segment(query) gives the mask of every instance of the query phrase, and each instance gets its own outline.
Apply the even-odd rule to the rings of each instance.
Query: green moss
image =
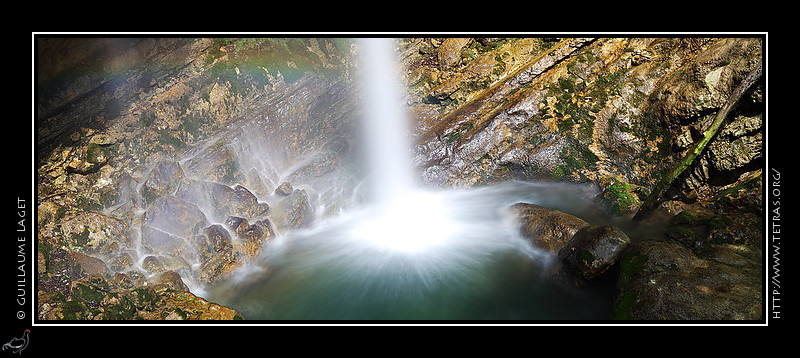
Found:
[[[105,309],[104,319],[109,320],[129,320],[138,318],[136,307],[132,300],[128,296],[119,297],[117,304],[109,305]]]
[[[108,161],[108,152],[102,147],[94,143],[90,143],[87,147],[87,162],[94,164],[102,164]]]
[[[563,180],[566,175],[563,168],[559,167],[556,167],[550,171],[550,173],[555,180]]]
[[[154,306],[158,301],[158,296],[152,290],[145,288],[136,288],[131,291],[134,297],[133,297],[132,301],[138,309],[147,309]]]
[[[179,308],[175,308],[174,311],[177,314],[183,319],[185,320],[188,319],[188,315],[186,312]]]
[[[90,232],[88,227],[84,227],[83,231],[79,233],[73,233],[70,237],[71,246],[76,247],[83,247],[89,242],[90,238],[89,239]],[[88,203],[83,203],[82,207],[86,207]],[[80,197],[83,198],[85,197]]]
[[[671,226],[695,226],[704,225],[711,219],[711,215],[704,214],[697,212],[687,210],[683,210],[671,219]]]
[[[636,318],[631,314],[637,302],[637,293],[634,291],[627,291],[622,295],[616,303],[613,309],[613,319],[618,320],[631,320]]]
[[[678,226],[673,226],[667,228],[666,232],[667,236],[673,239],[677,239],[682,241],[685,240],[696,241],[696,234],[687,228]]]
[[[81,283],[78,283],[73,287],[72,292],[72,297],[82,301],[91,306],[97,306],[104,297],[105,295],[102,291],[98,290],[94,287],[89,286]]]
[[[578,141],[571,141],[573,142],[563,147],[559,153],[559,158],[562,164],[559,167],[562,172],[566,175],[578,175],[582,181],[586,179],[582,172],[584,170],[594,170],[599,159],[588,147],[584,147]]]
[[[602,196],[604,204],[612,213],[617,215],[624,214],[628,212],[635,207],[637,207],[640,201],[637,195],[633,192],[632,187],[628,182],[621,181],[613,177],[610,185],[604,189]]]
[[[87,315],[85,314],[86,308],[83,303],[75,300],[70,300],[72,301],[67,301],[61,306],[63,318],[65,320],[78,320],[83,318]]]
[[[744,192],[758,189],[762,184],[762,175],[758,175],[753,178],[732,187],[717,192],[712,200],[712,206],[718,209],[733,205],[735,204],[737,198]],[[745,208],[746,210],[758,212],[761,208],[757,205],[752,205],[751,207]]]
[[[156,130],[160,139],[160,143],[172,146],[174,148],[177,150],[182,150],[185,146],[184,142],[180,139],[172,135],[167,129]]]
[[[647,261],[647,257],[637,253],[628,251],[624,254],[620,260],[620,274],[618,284],[621,288],[626,286],[631,278],[636,276],[643,269],[644,265]]]

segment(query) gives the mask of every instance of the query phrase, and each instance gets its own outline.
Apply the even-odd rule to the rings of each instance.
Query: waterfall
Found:
[[[408,141],[407,115],[402,106],[402,92],[399,86],[398,67],[394,57],[394,40],[389,38],[369,38],[360,40],[361,54],[361,62],[363,66],[364,102],[364,110],[363,135],[367,145],[368,164],[371,171],[371,186],[375,202],[381,205],[390,205],[401,196],[414,188],[412,165],[408,149],[411,145]]]
[[[353,235],[385,248],[401,251],[414,252],[443,243],[450,237],[453,226],[447,215],[447,209],[437,196],[420,191],[415,183],[413,166],[409,152],[410,147],[408,122],[409,118],[403,107],[403,92],[400,87],[399,70],[394,54],[395,40],[388,38],[367,38],[360,41],[363,82],[364,118],[362,134],[366,143],[372,203],[374,210],[371,216],[353,228]]]
[[[535,319],[596,317],[592,305],[599,301],[591,297],[575,297],[564,287],[548,279],[546,275],[553,256],[532,246],[522,238],[507,209],[516,202],[538,203],[549,207],[584,203],[592,196],[583,188],[561,184],[539,184],[512,182],[471,189],[428,189],[417,183],[410,151],[409,116],[404,109],[399,70],[394,60],[394,39],[371,38],[358,41],[361,59],[363,114],[361,133],[368,174],[365,183],[369,194],[366,203],[356,194],[355,205],[308,228],[293,230],[271,241],[259,263],[265,269],[248,271],[245,276],[216,286],[211,290],[215,301],[229,304],[250,319],[294,320],[299,319],[389,319]]]

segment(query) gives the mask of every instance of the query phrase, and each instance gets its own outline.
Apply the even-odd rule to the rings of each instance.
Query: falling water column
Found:
[[[415,188],[409,148],[407,117],[402,106],[402,92],[399,79],[399,68],[394,57],[395,40],[388,38],[369,38],[360,40],[363,69],[365,117],[363,125],[371,176],[371,185],[373,198],[378,205],[390,205],[402,195]]]

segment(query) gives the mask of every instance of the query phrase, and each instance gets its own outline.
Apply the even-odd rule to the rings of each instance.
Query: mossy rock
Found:
[[[613,215],[624,215],[634,213],[641,204],[641,201],[637,193],[640,192],[640,188],[625,181],[619,178],[611,177],[600,181],[600,185],[602,189],[598,197],[603,208]]]

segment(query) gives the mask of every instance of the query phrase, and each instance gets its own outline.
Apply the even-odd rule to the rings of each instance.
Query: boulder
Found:
[[[249,225],[239,236],[240,241],[241,240],[243,248],[243,253],[248,257],[254,257],[258,255],[265,244],[268,240],[274,237],[274,233],[271,222],[267,219]]]
[[[532,245],[548,252],[557,253],[581,228],[588,227],[589,223],[575,216],[556,210],[543,207],[538,205],[525,203],[517,203],[510,207],[511,213],[515,215],[521,233]]]
[[[189,238],[193,236],[203,228],[209,225],[208,220],[203,212],[195,205],[191,203],[173,196],[163,196],[156,199],[144,214],[143,226],[148,226],[170,234],[185,238]]]
[[[226,226],[235,233],[238,240],[236,250],[251,258],[257,256],[268,239],[274,237],[274,231],[270,219],[265,219],[250,225],[246,219],[238,217],[229,217],[226,221]]]
[[[232,250],[232,243],[230,234],[225,228],[218,224],[214,224],[204,229],[202,234],[194,237],[193,244],[198,254],[200,262],[203,262],[208,260],[217,255],[227,253]]]
[[[153,275],[162,273],[166,271],[172,271],[181,272],[191,270],[191,265],[183,258],[165,255],[149,255],[142,261],[142,267],[148,274]],[[131,273],[135,271],[129,271],[128,274],[131,275],[132,280],[137,279],[143,279],[140,274]]]
[[[132,268],[134,264],[133,259],[129,253],[122,252],[116,255],[111,256],[106,259],[108,267],[113,271],[118,272],[123,272],[128,270]]]
[[[184,163],[184,167],[188,176],[199,178],[203,178],[207,180],[227,185],[232,185],[241,179],[246,178],[240,167],[235,153],[230,147],[225,139],[221,139],[199,153]]]
[[[293,192],[293,188],[291,184],[288,182],[283,182],[276,188],[274,192],[278,195],[284,197],[288,196]]]
[[[162,264],[159,259],[155,256],[150,255],[144,258],[142,262],[142,267],[146,272],[151,273],[157,273],[164,272],[165,270]]]
[[[738,213],[722,214],[698,211],[684,210],[672,218],[667,228],[667,237],[680,242],[690,249],[706,244],[723,244],[752,245],[761,238],[762,218],[754,213]]]
[[[270,208],[268,204],[263,202],[258,201],[257,197],[245,187],[237,184],[233,187],[217,183],[186,179],[181,184],[180,188],[176,191],[175,196],[192,203],[196,205],[209,215],[212,221],[221,221],[230,216],[238,216],[253,219],[260,219],[269,214]]]
[[[242,235],[249,225],[247,219],[239,217],[233,216],[229,216],[225,221],[225,225],[231,230],[238,236]]]
[[[234,252],[234,248],[233,241],[229,232],[222,225],[214,224],[204,229],[202,234],[195,237],[193,241],[200,261],[200,266],[195,274],[199,281],[205,284],[211,284],[221,276],[231,272],[240,265],[239,255]]]
[[[266,197],[271,194],[274,190],[275,186],[271,179],[265,175],[261,174],[256,168],[251,168],[246,175],[246,186],[253,191],[254,194],[261,197]]]
[[[214,283],[220,278],[234,271],[241,266],[242,262],[237,253],[231,250],[223,250],[214,255],[202,262],[200,266],[195,273],[195,276],[200,283],[208,285]]]
[[[177,272],[173,271],[166,271],[159,275],[153,282],[155,284],[161,284],[166,285],[169,289],[177,291],[189,291],[188,287],[183,281],[181,277]]]
[[[177,162],[169,160],[162,160],[155,165],[142,185],[141,190],[141,197],[146,207],[158,197],[171,194],[177,189],[180,182],[184,175],[182,168]]]
[[[67,254],[70,260],[75,267],[79,266],[82,274],[85,275],[100,274],[104,274],[109,273],[108,267],[106,265],[104,261],[98,258],[81,253],[80,252],[68,251]]]
[[[188,262],[195,262],[195,253],[194,249],[185,238],[171,234],[150,226],[146,225],[142,227],[141,238],[141,244],[143,252],[155,255],[165,255],[179,257]]]
[[[570,268],[574,270],[583,278],[589,280],[595,278],[610,268],[619,258],[631,242],[630,238],[617,226],[586,226],[577,231],[573,237],[558,253],[559,258],[565,262]]]
[[[287,196],[276,205],[277,209],[273,214],[274,221],[278,229],[287,231],[298,228],[308,226],[314,219],[314,211],[311,205],[306,191],[302,189],[295,189]]]

